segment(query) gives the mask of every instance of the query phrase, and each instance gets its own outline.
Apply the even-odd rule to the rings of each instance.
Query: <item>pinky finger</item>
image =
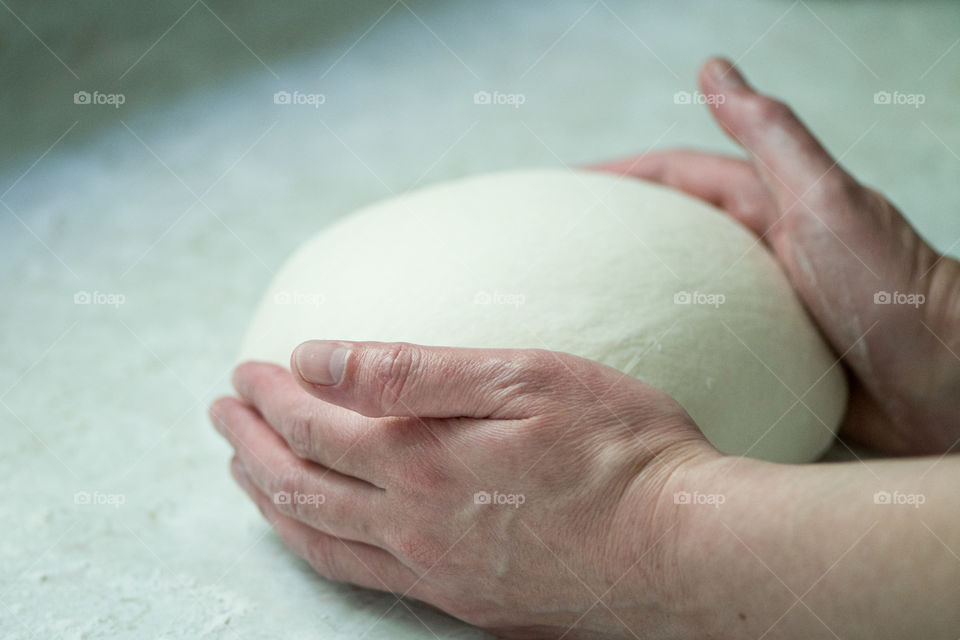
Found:
[[[234,458],[231,463],[231,472],[235,480],[254,502],[287,547],[310,564],[319,574],[333,581],[349,583],[377,590],[405,594],[419,582],[418,575],[386,551],[378,547],[359,542],[344,540],[319,531],[281,513],[268,496],[260,491],[250,480],[238,459]]]

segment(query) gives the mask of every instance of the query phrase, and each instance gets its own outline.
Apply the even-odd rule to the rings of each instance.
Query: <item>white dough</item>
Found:
[[[538,348],[569,352],[607,364],[669,392],[685,407],[712,443],[723,452],[783,462],[805,462],[817,459],[831,443],[848,394],[843,373],[795,296],[785,275],[760,241],[720,211],[673,190],[635,180],[596,173],[532,169],[472,177],[419,190],[373,205],[345,218],[308,241],[284,264],[259,305],[241,351],[241,359],[269,360],[287,366],[294,346],[307,339],[403,341],[432,345]]]

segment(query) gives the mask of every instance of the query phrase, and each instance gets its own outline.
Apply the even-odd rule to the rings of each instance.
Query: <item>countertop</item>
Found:
[[[960,6],[955,3],[793,2],[449,2],[278,3],[178,1],[144,11],[113,3],[30,3],[25,0],[0,6],[3,148],[0,167],[0,425],[0,476],[5,479],[0,508],[0,636],[7,638],[406,638],[478,638],[484,634],[416,603],[324,581],[286,550],[228,475],[229,449],[207,423],[206,404],[228,390],[233,357],[257,299],[285,257],[308,236],[360,205],[424,184],[477,172],[517,167],[574,165],[655,148],[682,146],[736,152],[701,106],[674,103],[676,92],[692,92],[698,63],[715,52],[738,59],[752,83],[787,100],[854,174],[888,194],[937,248],[957,254],[960,244],[960,73]],[[879,91],[924,96],[922,105],[875,104]],[[506,104],[476,104],[474,95],[480,92],[521,95]]]

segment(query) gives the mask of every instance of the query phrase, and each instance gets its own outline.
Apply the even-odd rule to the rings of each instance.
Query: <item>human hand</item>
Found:
[[[807,309],[852,374],[851,399],[840,434],[890,454],[943,453],[960,442],[960,263],[931,249],[886,197],[858,182],[835,161],[784,103],[755,92],[728,61],[712,58],[699,73],[703,94],[724,98],[711,101],[711,113],[726,133],[749,153],[749,160],[684,150],[653,153],[599,165],[594,168],[663,183],[715,205],[755,232],[774,251]]]
[[[328,578],[415,597],[479,627],[512,637],[603,637],[642,633],[646,637],[690,637],[691,585],[683,585],[672,555],[678,541],[673,489],[687,471],[718,456],[685,412],[671,397],[607,366],[567,354],[538,350],[463,349],[395,343],[310,341],[297,348],[289,371],[271,364],[245,363],[237,368],[233,381],[240,398],[220,398],[211,408],[211,420],[236,451],[231,471],[287,545]]]

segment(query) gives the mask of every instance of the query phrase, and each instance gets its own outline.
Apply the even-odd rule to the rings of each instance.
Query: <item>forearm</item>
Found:
[[[958,638],[960,624],[960,457],[934,458],[795,466],[777,465],[744,459],[720,458],[677,480],[682,490],[715,496],[689,500],[703,504],[675,504],[679,521],[677,564],[687,593],[692,593],[710,621],[709,638],[761,638]]]

